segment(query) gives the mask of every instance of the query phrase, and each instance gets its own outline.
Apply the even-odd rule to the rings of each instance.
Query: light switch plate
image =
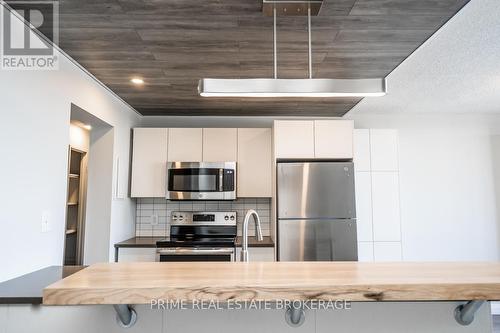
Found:
[[[50,216],[50,212],[48,211],[44,211],[42,212],[41,223],[41,232],[44,233],[51,231]]]
[[[158,215],[156,214],[154,214],[150,216],[150,224],[153,225],[158,225]]]

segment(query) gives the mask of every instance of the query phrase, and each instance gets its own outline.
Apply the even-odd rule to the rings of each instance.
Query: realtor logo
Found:
[[[1,7],[1,57],[0,68],[6,70],[51,70],[58,69],[57,57],[54,53],[54,48],[50,41],[58,45],[59,29],[58,1],[0,1]],[[38,32],[32,30],[37,28]],[[41,32],[46,38],[40,35]]]

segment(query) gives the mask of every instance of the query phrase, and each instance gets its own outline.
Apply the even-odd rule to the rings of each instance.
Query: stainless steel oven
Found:
[[[173,211],[171,214],[170,235],[161,240],[157,241],[157,253],[156,260],[162,262],[197,261],[235,261],[236,252],[237,216],[237,212],[181,212]]]
[[[157,250],[157,261],[162,262],[172,262],[195,261],[235,261],[235,248],[220,248],[216,247],[212,248],[208,247],[179,247],[177,248],[161,248]]]
[[[167,165],[167,185],[166,198],[172,200],[236,200],[236,162],[169,162]]]

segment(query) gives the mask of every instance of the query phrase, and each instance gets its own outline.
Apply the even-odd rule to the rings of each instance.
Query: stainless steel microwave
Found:
[[[172,200],[236,200],[236,162],[169,162],[167,165],[167,185],[166,198]]]

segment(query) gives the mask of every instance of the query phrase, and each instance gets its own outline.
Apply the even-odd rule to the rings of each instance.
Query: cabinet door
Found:
[[[349,120],[316,120],[314,122],[315,158],[353,159],[353,121]]]
[[[363,262],[370,262],[374,261],[374,248],[373,242],[368,242],[358,241],[358,261]]]
[[[275,158],[314,158],[314,121],[275,121],[274,124],[275,152]]]
[[[356,206],[358,241],[373,241],[372,211],[372,203],[371,172],[358,172],[355,173],[355,196]]]
[[[374,242],[374,261],[402,261],[402,255],[401,242]]]
[[[357,171],[371,171],[370,154],[370,129],[355,129],[353,132],[353,159],[356,172]]]
[[[372,172],[372,200],[373,222],[373,231],[374,241],[401,241],[400,207],[399,194],[399,180],[397,172]]]
[[[168,151],[168,161],[197,162],[202,162],[202,133],[204,131],[200,128],[169,128]]]
[[[371,167],[372,171],[399,171],[398,140],[398,134],[397,130],[391,129],[370,129]]]
[[[250,262],[274,262],[275,260],[275,251],[274,247],[249,247],[248,253]],[[242,248],[238,247],[236,253],[236,261],[241,261],[241,249]]]
[[[237,197],[272,197],[272,146],[271,129],[267,128],[240,128],[238,131],[238,147],[237,170]]]
[[[165,185],[167,152],[167,137],[168,129],[164,128],[135,128],[133,131],[133,154],[132,158],[131,197],[165,197]]]
[[[156,248],[120,248],[119,253],[118,262],[156,262]]]
[[[237,128],[203,128],[203,161],[208,162],[216,162],[237,161]]]

